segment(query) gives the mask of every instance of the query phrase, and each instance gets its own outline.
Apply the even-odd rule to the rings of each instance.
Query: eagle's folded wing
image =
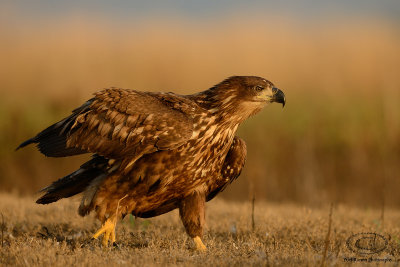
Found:
[[[142,92],[130,90],[111,88],[99,92],[90,100],[80,107],[74,110],[72,115],[44,130],[35,137],[24,142],[20,147],[33,143],[37,143],[40,150],[44,155],[60,157],[90,152],[98,154],[108,158],[118,159],[127,158],[137,158],[144,154],[160,150],[173,149],[183,144],[191,137],[193,129],[192,117],[188,114],[195,104],[181,96],[170,94]]]
[[[167,105],[163,99],[157,98],[155,94],[139,92],[131,90],[111,89],[107,89],[96,94],[96,95],[89,107],[88,111],[82,113],[76,117],[74,124],[71,128],[71,132],[67,140],[67,147],[74,147],[111,158],[119,158],[142,155],[146,153],[151,153],[158,150],[173,149],[183,144],[191,137],[193,128],[192,119],[183,111]],[[169,95],[170,100],[178,102],[180,97]]]

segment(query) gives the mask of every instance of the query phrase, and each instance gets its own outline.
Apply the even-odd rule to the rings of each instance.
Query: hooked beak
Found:
[[[284,93],[279,89],[274,87],[273,89],[272,87],[272,91],[274,94],[272,98],[271,97],[271,102],[275,102],[280,103],[284,106],[283,107],[285,106],[285,102],[286,102]]]

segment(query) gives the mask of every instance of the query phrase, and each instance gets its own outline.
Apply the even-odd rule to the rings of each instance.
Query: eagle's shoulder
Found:
[[[113,88],[108,88],[95,93],[94,102],[91,107],[111,108],[130,115],[137,114],[138,112],[145,113],[159,113],[159,114],[179,112],[185,114],[189,117],[197,112],[204,111],[195,101],[185,96],[176,94],[171,92],[167,93],[161,92],[144,92],[131,89]]]

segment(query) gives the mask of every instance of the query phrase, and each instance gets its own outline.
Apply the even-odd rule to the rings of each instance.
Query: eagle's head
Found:
[[[273,83],[263,78],[255,76],[234,76],[227,79],[221,83],[221,87],[225,87],[230,94],[238,96],[240,99],[240,101],[251,102],[270,103],[274,102],[281,103],[284,107],[285,103],[285,96],[283,92],[279,89],[275,87]]]
[[[209,96],[215,103],[212,110],[223,115],[229,115],[236,118],[237,120],[242,121],[245,119],[261,110],[267,104],[275,102],[280,103],[284,106],[286,101],[284,93],[279,89],[275,87],[273,83],[263,78],[255,76],[233,76],[218,84],[209,90],[210,95]]]

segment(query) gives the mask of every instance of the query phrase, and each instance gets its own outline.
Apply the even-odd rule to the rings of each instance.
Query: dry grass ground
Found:
[[[218,199],[209,203],[207,207],[207,229],[204,240],[209,250],[205,253],[200,253],[193,250],[193,245],[184,231],[176,211],[150,220],[141,219],[134,221],[132,217],[128,217],[118,224],[117,231],[118,247],[104,249],[100,247],[99,242],[90,238],[99,225],[93,217],[81,218],[76,213],[78,199],[64,200],[56,204],[45,206],[36,205],[33,198],[23,198],[3,193],[0,197],[0,211],[4,217],[2,238],[0,249],[0,265],[35,266],[62,266],[71,265],[96,266],[135,265],[139,266],[170,265],[186,266],[191,265],[207,266],[211,265],[234,266],[244,265],[269,266],[321,265],[323,257],[329,220],[329,207],[313,208],[288,204],[278,204],[256,203],[255,210],[255,228],[252,232],[251,213],[251,203],[238,203],[228,202]],[[362,209],[338,205],[333,210],[331,233],[327,249],[326,266],[354,265],[344,260],[349,258],[383,260],[391,261],[387,266],[400,258],[400,230],[399,226],[400,210],[385,210],[383,226],[380,210]],[[346,241],[351,235],[359,232],[372,232],[379,233],[385,237],[389,244],[383,252],[366,257],[355,254],[347,248]]]

